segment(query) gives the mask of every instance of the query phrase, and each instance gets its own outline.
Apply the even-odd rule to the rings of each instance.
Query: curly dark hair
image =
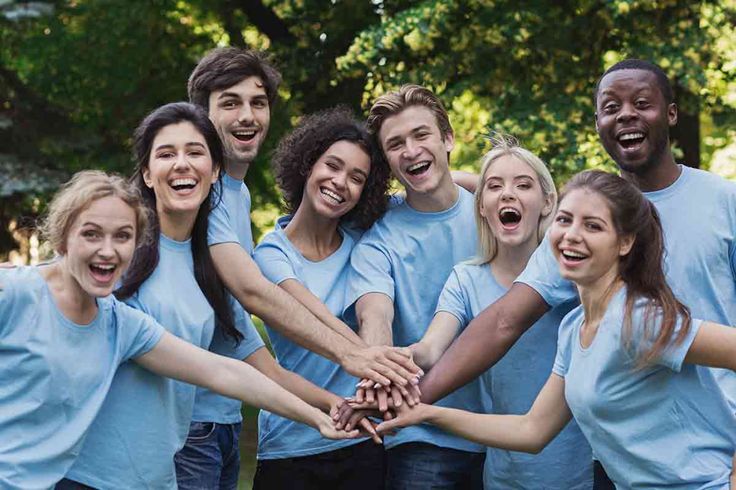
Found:
[[[272,166],[288,212],[295,213],[301,203],[305,184],[313,166],[331,145],[339,141],[349,141],[357,144],[370,155],[371,168],[360,198],[355,207],[341,218],[341,222],[347,222],[355,226],[366,229],[382,216],[387,207],[390,176],[390,169],[375,141],[367,131],[364,124],[358,121],[347,107],[337,107],[305,116],[291,133],[282,138],[272,158]]]

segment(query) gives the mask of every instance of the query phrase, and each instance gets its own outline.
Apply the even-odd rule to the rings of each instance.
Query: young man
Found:
[[[736,189],[736,185],[707,172],[676,164],[670,148],[669,129],[677,123],[677,111],[668,79],[659,67],[649,62],[631,59],[618,63],[605,71],[596,88],[596,128],[604,148],[619,167],[623,177],[635,183],[658,210],[665,235],[666,247],[665,269],[668,281],[678,298],[691,309],[693,317],[736,326]],[[479,315],[453,344],[420,385],[424,401],[431,402],[472,380],[500,359],[520,336],[548,309],[575,296],[576,292],[570,283],[563,281],[546,239],[535,253],[526,269],[507,294]],[[733,402],[736,398],[736,377],[733,372],[718,371],[717,377],[725,395]]]
[[[361,337],[371,345],[390,345],[407,346],[421,339],[432,318],[438,297],[447,278],[455,264],[474,255],[476,243],[472,195],[452,182],[448,159],[454,144],[454,136],[446,111],[435,95],[423,87],[409,85],[378,98],[371,109],[368,121],[369,130],[377,137],[394,176],[403,184],[407,195],[403,201],[395,204],[363,237],[352,253],[348,290],[346,316],[356,316]],[[387,448],[387,488],[481,488],[484,453],[481,447],[428,426],[406,428],[384,441]],[[442,405],[481,412],[480,384],[476,381],[441,401]]]
[[[188,88],[190,101],[207,109],[222,141],[225,152],[224,173],[219,190],[219,202],[212,212],[209,224],[208,243],[214,264],[227,288],[247,311],[257,315],[285,336],[304,347],[337,362],[353,375],[370,378],[377,382],[409,383],[418,370],[410,360],[409,352],[384,348],[368,347],[351,330],[341,331],[341,325],[319,319],[284,290],[265,279],[251,257],[253,246],[250,222],[250,194],[243,180],[268,132],[272,106],[276,99],[281,76],[261,52],[228,47],[213,50],[200,61],[190,76]],[[200,389],[197,394],[190,433],[190,439],[184,449],[177,454],[180,486],[236,488],[239,465],[238,440],[241,419],[240,403]],[[244,359],[262,344],[245,341],[238,344],[217,332],[209,350],[238,359]]]

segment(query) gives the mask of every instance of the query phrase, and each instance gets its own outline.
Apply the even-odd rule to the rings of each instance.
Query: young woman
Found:
[[[688,309],[676,299],[664,279],[662,230],[656,210],[633,185],[618,176],[598,171],[589,171],[576,175],[565,188],[549,239],[563,276],[576,284],[583,304],[566,316],[560,328],[558,350],[553,372],[531,408],[525,415],[479,415],[422,405],[412,411],[402,407],[398,420],[387,422],[380,431],[425,420],[487,445],[516,451],[539,452],[574,417],[609,476],[618,488],[728,489],[736,440],[736,418],[716,384],[711,370],[701,366],[736,369],[736,329],[691,319]]]
[[[475,194],[475,212],[479,241],[479,257],[473,261],[455,266],[440,296],[433,321],[422,340],[412,346],[415,360],[423,369],[430,369],[459,333],[477,314],[504,294],[525,267],[531,255],[539,244],[554,216],[556,192],[551,175],[542,161],[511,138],[500,135],[493,139],[493,148],[484,156]],[[540,454],[535,456],[498,449],[488,448],[484,468],[484,487],[491,488],[590,489],[592,482],[592,467],[590,449],[578,427],[573,422]],[[525,414],[548,377],[555,357],[559,324],[572,305],[567,304],[551,310],[509,352],[506,356],[482,377],[486,412]]]
[[[138,165],[133,179],[150,211],[156,215],[153,239],[138,250],[129,271],[124,275],[117,295],[133,306],[163,323],[171,334],[199,347],[208,347],[216,324],[235,339],[240,336],[228,297],[212,267],[206,240],[211,186],[217,179],[223,152],[216,132],[205,111],[190,104],[176,103],[161,107],[149,115],[136,130],[134,142]],[[176,488],[174,454],[182,447],[188,431],[195,391],[194,386],[164,378],[128,362],[118,369],[107,396],[67,477],[78,484],[99,488]],[[223,376],[209,364],[226,363],[240,379],[224,379],[228,383],[251,385],[254,370],[242,363],[209,354],[206,368],[184,355],[179,363],[185,363],[190,370],[207,369],[213,381]],[[315,409],[300,402],[296,406],[315,417]]]
[[[345,283],[351,251],[362,231],[385,211],[389,169],[379,157],[364,127],[346,109],[333,109],[304,118],[296,129],[281,141],[273,158],[275,174],[290,214],[278,220],[276,230],[265,237],[255,250],[254,258],[266,277],[293,295],[325,322],[336,323],[345,305]],[[366,440],[330,441],[274,413],[262,410],[259,419],[258,465],[254,483],[255,489],[291,489],[298,480],[300,489],[383,489],[383,447]],[[295,344],[271,328],[267,328],[275,353],[282,365],[332,392],[345,396],[353,394],[357,380],[334,363]],[[350,423],[353,428],[363,414],[357,414]],[[372,427],[364,418],[360,423]]]

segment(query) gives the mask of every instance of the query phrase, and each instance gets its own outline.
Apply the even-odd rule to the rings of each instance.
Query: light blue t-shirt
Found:
[[[91,428],[80,455],[68,475],[69,479],[101,489],[114,488],[138,488],[177,489],[173,456],[184,445],[189,429],[196,388],[189,384],[158,376],[133,363],[127,363],[120,366],[107,397]],[[178,242],[161,235],[159,249],[160,258],[156,269],[127,303],[155,318],[172,334],[199,347],[207,348],[212,340],[215,320],[214,313],[194,277],[190,240]]]
[[[690,308],[693,317],[728,325],[736,325],[736,184],[708,172],[680,165],[681,175],[673,184],[664,189],[643,194],[657,207],[662,223],[666,249],[664,269],[669,284],[680,301]],[[554,306],[578,295],[572,283],[562,278],[547,238],[532,257],[526,269],[517,280],[534,288],[550,306]],[[736,372],[718,369],[714,371],[720,386],[736,408]]]
[[[150,351],[160,339],[164,329],[152,319],[109,296],[97,299],[98,313],[89,325],[79,325],[67,319],[57,308],[48,286],[35,266],[0,270],[0,390],[0,488],[7,489],[48,488],[62,479],[78,454],[86,433],[105,398],[119,364]]]
[[[397,203],[364,235],[352,252],[345,315],[352,322],[355,318],[354,302],[367,293],[383,293],[394,302],[393,340],[395,346],[407,346],[421,340],[433,317],[438,297],[454,265],[475,255],[477,240],[473,206],[473,195],[459,187],[459,197],[456,203],[445,211],[434,213],[418,212],[403,201]],[[385,444],[388,449],[407,442],[422,442],[441,447],[473,452],[484,452],[482,446],[445,432],[435,427],[424,424],[403,429],[395,436],[386,438]],[[439,401],[438,405],[478,412],[483,412],[479,380],[475,380]]]
[[[557,347],[558,328],[562,319],[574,304],[564,303],[545,314],[509,351],[501,360],[481,376],[485,411],[500,414],[526,414],[551,374]],[[571,490],[589,490],[592,486],[592,466],[590,446],[573,420],[542,452],[536,455],[493,448],[487,448],[484,470],[484,488]],[[473,318],[508,291],[494,279],[491,264],[478,265],[465,263],[455,266],[443,289],[436,310],[450,313],[458,319],[463,329]]]
[[[295,279],[321,300],[334,315],[340,316],[345,306],[345,289],[351,251],[359,234],[341,227],[342,242],[337,251],[318,263],[306,259],[290,242],[284,230],[291,217],[283,217],[276,223],[276,229],[263,238],[255,250],[254,258],[264,275],[273,283],[279,284],[288,279]],[[336,441],[323,438],[317,431],[309,427],[261,409],[259,417],[259,428],[258,459],[279,459],[319,454],[361,442],[365,439]],[[346,372],[337,364],[296,344],[267,325],[267,331],[277,359],[284,368],[294,372],[315,384],[342,397],[351,396],[354,392],[357,379]]]
[[[565,398],[573,415],[611,479],[620,489],[727,489],[736,442],[736,420],[724,395],[719,389],[712,372],[683,361],[701,324],[700,320],[693,320],[683,343],[668,348],[653,365],[637,369],[636,359],[641,350],[653,345],[654,335],[643,336],[642,323],[645,301],[637,301],[632,320],[632,341],[629,348],[622,341],[626,291],[623,287],[612,299],[590,346],[583,348],[580,343],[580,331],[585,317],[581,306],[566,316],[560,328],[558,350],[553,372],[565,379]],[[658,332],[662,316],[655,316],[653,333]]]
[[[249,191],[243,181],[232,178],[226,172],[216,186],[212,197],[221,199],[209,215],[208,230],[208,246],[224,243],[239,243],[249,254],[253,254],[253,241],[250,216],[251,199]],[[242,361],[264,345],[263,341],[254,326],[250,316],[234,298],[230,297],[234,324],[244,337],[238,344],[234,339],[224,336],[220,328],[216,328],[209,350],[214,353]],[[233,424],[242,421],[240,400],[225,397],[204,388],[197,387],[192,418],[193,422],[213,422],[221,424]]]

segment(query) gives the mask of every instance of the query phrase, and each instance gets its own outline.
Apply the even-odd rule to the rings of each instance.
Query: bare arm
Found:
[[[442,355],[452,343],[455,338],[460,327],[460,321],[453,315],[447,312],[441,311],[436,313],[422,339],[410,347],[414,355],[414,361],[427,372],[439,360]]]
[[[267,410],[318,429],[324,436],[334,438],[355,437],[357,432],[349,434],[335,430],[330,417],[296,397],[247,364],[236,360],[214,354],[186,342],[165,331],[162,338],[151,351],[134,359],[143,367],[159,375],[176,379],[203,387],[227,397],[238,399],[250,405]]]
[[[464,171],[455,170],[451,172],[452,179],[454,183],[464,188],[473,194],[475,192],[477,187],[479,176],[476,174]]]
[[[433,403],[473,380],[501,359],[527,329],[531,326],[550,308],[539,294],[532,288],[522,283],[514,283],[510,290],[502,297],[478,315],[448,349],[432,369],[422,380],[419,386],[422,393],[422,402]]]
[[[707,321],[702,323],[685,357],[684,362],[718,368],[723,368],[736,371],[736,328],[726,326]]]
[[[330,311],[322,301],[297,280],[293,279],[288,279],[278,285],[303,305],[314,315],[321,321],[336,332],[358,346],[365,346],[365,343],[356,332],[334,315]]]
[[[356,348],[355,344],[333,330],[320,321],[304,306],[285,291],[266,279],[248,253],[238,243],[223,243],[209,247],[217,271],[228,289],[246,310],[260,317],[273,328],[296,343],[329,359],[340,364],[350,373],[356,376],[368,378],[378,383],[387,385],[391,382],[400,383],[412,379],[417,368],[410,359],[409,351],[384,348]]]
[[[454,434],[474,442],[488,446],[515,451],[538,453],[565,427],[572,417],[564,397],[564,378],[552,373],[529,411],[526,415],[502,415],[480,414],[454,409],[422,404],[412,408],[405,406],[398,408],[398,417],[378,425],[379,434],[402,427],[427,422]]]
[[[392,326],[394,314],[394,308],[393,301],[387,296],[381,293],[369,293],[360,297],[356,303],[356,314],[358,321],[360,337],[369,345],[393,345]]]

